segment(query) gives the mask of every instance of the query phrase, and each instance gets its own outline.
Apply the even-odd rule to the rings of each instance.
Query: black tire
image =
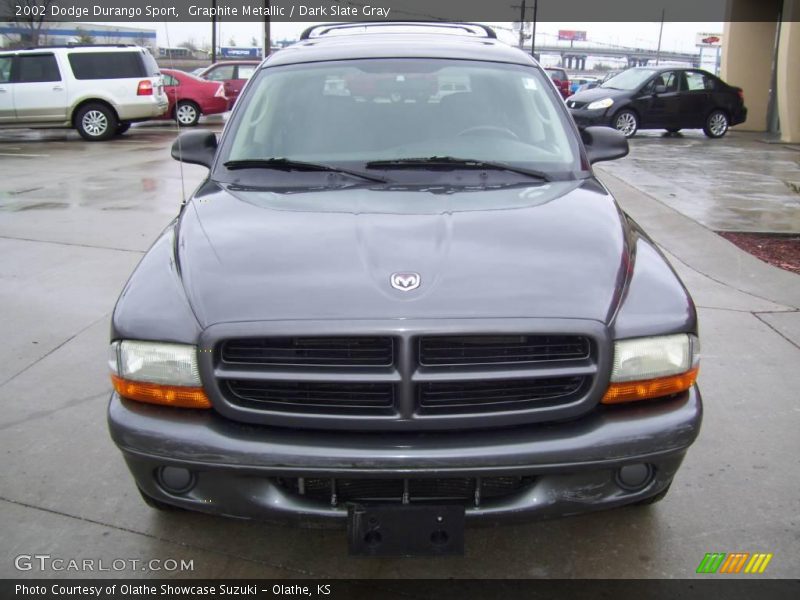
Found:
[[[80,135],[87,141],[105,141],[111,139],[116,133],[119,126],[117,117],[113,110],[101,103],[91,103],[82,107],[75,116],[75,126]]]
[[[706,120],[703,130],[706,136],[714,139],[723,137],[728,131],[730,124],[728,116],[726,112],[717,108],[709,114]]]
[[[175,512],[182,511],[185,509],[169,504],[165,503],[159,500],[153,498],[149,496],[143,491],[137,487],[140,494],[145,503],[150,507],[156,510],[164,512]]]
[[[653,496],[646,498],[635,503],[636,506],[642,506],[651,505],[656,503],[662,500],[667,494],[671,485],[671,481],[670,484],[665,488],[661,491]]]
[[[130,128],[131,127],[131,123],[124,122],[120,122],[118,126],[116,131],[116,135],[122,135],[127,132]]]
[[[623,134],[626,138],[630,138],[634,136],[639,126],[638,115],[633,111],[629,109],[624,109],[617,112],[612,121],[612,126]]]
[[[193,102],[189,101],[179,101],[175,107],[173,116],[180,126],[188,127],[192,127],[198,124],[201,113],[199,106]]]
[[[677,134],[679,131],[680,133],[681,128],[667,128],[666,131],[671,134]]]

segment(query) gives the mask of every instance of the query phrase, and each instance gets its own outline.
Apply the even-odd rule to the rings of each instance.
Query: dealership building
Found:
[[[157,37],[156,30],[152,29],[135,28],[116,25],[103,25],[91,23],[55,22],[44,24],[39,34],[39,45],[64,45],[76,42],[79,38],[90,39],[97,44],[134,44],[154,49],[157,45]],[[31,41],[31,27],[11,22],[0,22],[0,47],[18,47]]]
[[[749,111],[747,121],[736,129],[780,132],[781,142],[800,143],[800,47],[800,0],[728,0],[722,48],[721,75],[725,81],[744,88],[745,101]]]

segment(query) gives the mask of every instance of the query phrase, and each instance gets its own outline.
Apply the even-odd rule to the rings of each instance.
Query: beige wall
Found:
[[[727,19],[724,28],[721,68],[721,76],[726,82],[743,88],[745,101],[748,111],[748,119],[736,129],[764,132],[767,128],[767,114],[772,74],[776,35],[780,26],[780,38],[777,60],[776,100],[782,138],[786,142],[800,142],[800,0],[783,0],[783,11],[781,23],[777,23],[777,3],[760,0],[729,0]]]
[[[778,52],[777,71],[777,100],[782,142],[800,142],[800,0],[784,0],[784,4]]]
[[[729,22],[725,22],[720,76],[728,83],[743,88],[745,103],[748,109],[748,119],[736,129],[756,131],[765,131],[767,127],[767,110],[769,97],[776,30],[776,21],[756,22]]]

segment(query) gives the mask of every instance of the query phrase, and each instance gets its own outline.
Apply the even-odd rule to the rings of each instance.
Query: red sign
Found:
[[[586,31],[566,30],[558,30],[558,40],[582,41],[586,41]]]

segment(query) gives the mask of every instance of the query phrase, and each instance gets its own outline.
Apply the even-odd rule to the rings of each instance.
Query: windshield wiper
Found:
[[[341,173],[379,183],[388,183],[387,179],[380,177],[345,168],[319,163],[300,161],[284,158],[268,158],[266,159],[253,159],[231,160],[224,163],[225,167],[230,170],[249,169],[266,169],[308,171],[331,172]]]
[[[550,176],[541,171],[513,166],[505,163],[472,159],[465,159],[448,156],[433,156],[429,157],[409,158],[373,161],[366,163],[366,168],[373,169],[386,169],[438,167],[476,169],[502,170],[537,178],[546,181],[551,181]]]

